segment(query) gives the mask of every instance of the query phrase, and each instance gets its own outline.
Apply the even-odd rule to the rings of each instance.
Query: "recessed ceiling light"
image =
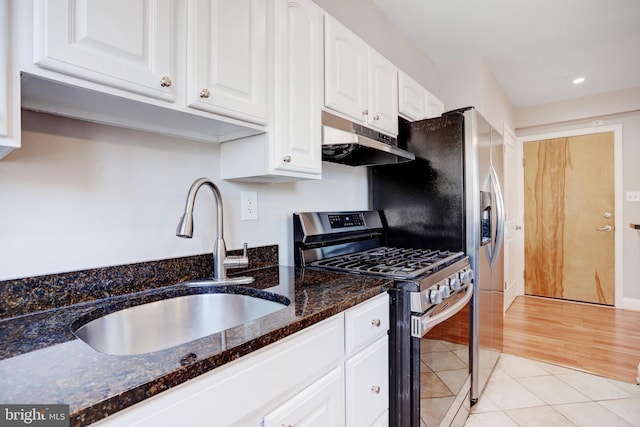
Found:
[[[586,80],[585,79],[584,77],[579,77],[577,78],[576,78],[571,82],[575,85],[577,85],[582,83]]]

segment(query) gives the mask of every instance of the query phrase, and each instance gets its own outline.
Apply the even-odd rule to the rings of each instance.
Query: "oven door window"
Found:
[[[468,411],[469,405],[470,378],[469,357],[470,333],[469,329],[470,319],[470,304],[467,304],[464,308],[450,318],[434,327],[423,338],[413,338],[420,346],[420,414],[421,422],[428,426],[438,426],[446,418],[455,416],[460,409]]]

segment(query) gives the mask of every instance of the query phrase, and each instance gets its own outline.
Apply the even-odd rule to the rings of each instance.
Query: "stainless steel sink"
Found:
[[[277,302],[250,295],[227,293],[198,293],[165,299],[119,310],[93,320],[77,328],[74,332],[79,338],[99,352],[115,355],[134,355],[166,349],[240,325],[285,308],[289,301],[283,297]]]

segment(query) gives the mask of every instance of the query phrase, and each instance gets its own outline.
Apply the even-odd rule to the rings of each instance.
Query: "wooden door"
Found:
[[[524,144],[525,175],[525,293],[528,294],[610,305],[614,305],[614,175],[613,171],[614,157],[613,133],[604,133],[528,142]]]

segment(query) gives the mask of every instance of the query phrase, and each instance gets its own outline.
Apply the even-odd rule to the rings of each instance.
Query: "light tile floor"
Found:
[[[478,403],[473,408],[464,427],[561,427],[565,426],[592,427],[627,427],[631,426],[640,427],[640,386],[609,379],[575,370],[510,355],[503,354],[495,368]]]

